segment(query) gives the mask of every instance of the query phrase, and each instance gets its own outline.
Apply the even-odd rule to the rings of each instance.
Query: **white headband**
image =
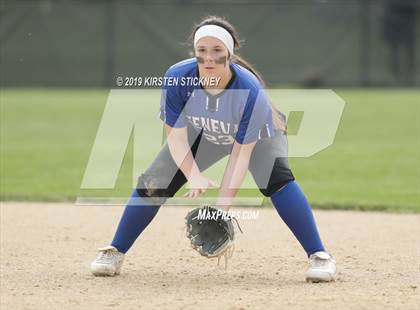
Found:
[[[207,36],[214,37],[222,41],[230,53],[232,55],[233,55],[234,47],[234,41],[232,37],[228,31],[222,27],[215,25],[204,25],[197,30],[194,37],[194,47],[196,47],[198,41],[202,38]]]

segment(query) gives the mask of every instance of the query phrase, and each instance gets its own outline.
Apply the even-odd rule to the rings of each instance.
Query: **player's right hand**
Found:
[[[188,191],[182,197],[194,199],[198,197],[201,194],[206,192],[208,188],[218,188],[221,186],[217,182],[212,180],[201,174],[199,175],[191,178],[188,182],[188,187],[187,185]]]

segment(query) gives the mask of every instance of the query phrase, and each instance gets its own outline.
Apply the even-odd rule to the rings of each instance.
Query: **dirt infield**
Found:
[[[238,236],[236,250],[226,272],[216,261],[203,258],[190,249],[183,230],[183,220],[188,208],[164,206],[127,255],[122,274],[114,278],[95,278],[89,272],[90,261],[96,256],[96,247],[107,245],[112,237],[123,207],[78,206],[66,204],[1,203],[1,309],[231,309],[419,309],[420,299],[419,248],[420,244],[419,215],[413,215],[328,211],[319,211],[315,213],[324,242],[337,259],[339,271],[338,279],[335,283],[313,284],[305,283],[303,275],[307,265],[305,255],[274,209],[259,209],[258,220],[242,220],[241,224],[244,234]]]

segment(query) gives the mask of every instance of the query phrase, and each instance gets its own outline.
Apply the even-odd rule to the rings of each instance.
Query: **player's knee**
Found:
[[[136,190],[140,197],[150,198],[154,203],[159,204],[163,204],[169,198],[175,196],[168,188],[168,186],[163,186],[161,181],[156,178],[143,174],[141,174],[137,182]]]
[[[280,190],[286,185],[290,182],[295,180],[295,179],[292,174],[290,176],[283,178],[278,178],[274,181],[270,182],[269,183],[265,188],[259,188],[260,192],[266,197],[270,197],[276,192]]]

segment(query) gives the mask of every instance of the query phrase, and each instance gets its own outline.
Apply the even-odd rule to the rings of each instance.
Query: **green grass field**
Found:
[[[384,210],[400,212],[419,212],[419,118],[420,96],[417,90],[335,90],[347,103],[334,144],[323,151],[309,158],[295,158],[290,160],[293,171],[314,207],[321,208]],[[100,195],[124,196],[130,194],[132,183],[132,144],[128,147],[115,189],[111,191],[100,190],[94,191],[80,190],[81,182],[106,102],[108,91],[103,90],[47,89],[2,89],[0,94],[1,106],[1,200],[59,201],[74,200],[79,196]],[[158,102],[146,105],[154,111],[158,112]],[[156,117],[150,122],[159,122]],[[248,195],[249,191],[241,194]]]

